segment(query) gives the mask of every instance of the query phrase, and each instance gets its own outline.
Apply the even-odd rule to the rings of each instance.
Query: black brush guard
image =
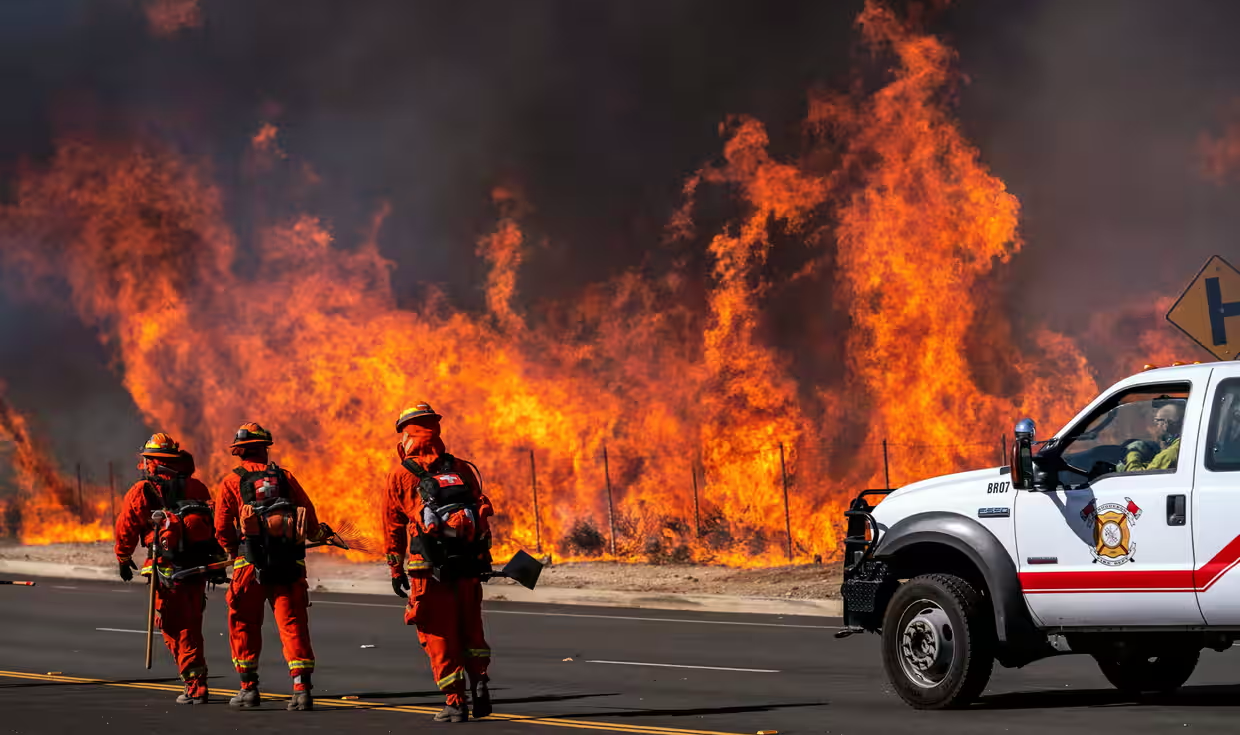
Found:
[[[866,499],[871,496],[886,496],[893,489],[866,489],[854,498],[849,509],[844,514],[847,519],[843,581],[841,588],[845,629],[843,635],[862,630],[876,631],[880,628],[886,601],[898,583],[883,562],[872,559],[872,553],[881,538],[881,530],[871,513],[874,507]]]

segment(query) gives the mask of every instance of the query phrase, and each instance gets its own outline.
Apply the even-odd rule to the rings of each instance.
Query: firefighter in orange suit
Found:
[[[440,435],[440,416],[425,402],[401,412],[395,427],[401,437],[397,450],[400,464],[388,475],[383,506],[385,549],[395,594],[408,598],[404,622],[417,626],[420,642],[428,655],[437,684],[446,694],[446,707],[434,717],[436,721],[464,722],[470,717],[464,689],[467,675],[473,695],[473,713],[476,718],[492,713],[487,671],[491,652],[484,636],[481,612],[481,577],[491,571],[489,519],[494,510],[472,465],[447,453]]]
[[[129,489],[117,516],[115,550],[121,579],[130,581],[136,568],[131,555],[139,543],[151,549],[158,533],[159,559],[147,559],[141,572],[156,588],[157,627],[161,630],[166,645],[176,662],[186,690],[176,699],[178,704],[204,704],[208,701],[207,667],[203,645],[202,625],[207,577],[219,578],[224,573],[196,574],[173,581],[175,572],[220,561],[222,554],[212,531],[212,501],[208,488],[194,477],[194,460],[166,433],[152,435],[140,452],[142,478]],[[164,516],[152,518],[158,510]]]
[[[271,433],[251,421],[240,426],[231,445],[232,454],[240,459],[240,465],[226,475],[221,484],[216,525],[217,538],[227,553],[234,558],[233,579],[227,595],[229,636],[233,662],[241,680],[240,692],[229,701],[233,707],[250,708],[260,705],[258,668],[265,603],[272,606],[293,684],[293,695],[288,704],[288,710],[313,710],[311,678],[315,665],[308,624],[309,599],[305,565],[306,541],[316,541],[319,527],[312,501],[292,474],[269,461],[268,448],[274,442]]]

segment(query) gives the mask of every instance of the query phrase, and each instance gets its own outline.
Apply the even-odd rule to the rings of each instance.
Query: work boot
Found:
[[[185,685],[185,692],[176,699],[177,705],[195,705],[206,704],[208,700],[208,688],[204,680],[196,678],[186,680]]]
[[[294,691],[287,705],[287,711],[309,711],[313,710],[313,698],[311,692],[307,691]]]
[[[304,670],[293,678],[294,691],[287,705],[287,711],[313,711],[313,705],[311,673]]]
[[[467,721],[469,717],[469,713],[468,706],[463,702],[459,704],[446,704],[443,710],[434,716],[434,721],[439,722],[443,722],[462,723]]]
[[[487,717],[493,712],[490,694],[488,686],[489,677],[484,675],[471,681],[472,687],[472,704],[473,710],[472,714],[475,719]]]
[[[253,708],[258,707],[261,703],[261,698],[257,686],[251,687],[244,687],[233,697],[229,700],[229,705],[233,707],[244,708]]]

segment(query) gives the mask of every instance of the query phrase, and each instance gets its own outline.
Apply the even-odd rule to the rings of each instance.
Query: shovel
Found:
[[[501,571],[494,571],[486,577],[506,577],[531,590],[535,588],[543,566],[538,560],[522,550],[517,552]]]

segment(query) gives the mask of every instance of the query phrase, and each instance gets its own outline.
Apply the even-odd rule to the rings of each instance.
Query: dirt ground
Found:
[[[774,598],[817,599],[838,599],[841,573],[839,564],[811,564],[753,569],[744,569],[719,566],[606,562],[558,562],[544,569],[539,581],[540,586],[581,589],[723,595]],[[31,546],[0,542],[0,559],[24,560],[103,567],[115,564],[111,544],[106,542]],[[322,577],[350,577],[362,579],[382,579],[388,574],[382,562],[351,563],[335,556],[311,553],[310,573]],[[506,584],[508,580],[494,580],[494,584]]]

